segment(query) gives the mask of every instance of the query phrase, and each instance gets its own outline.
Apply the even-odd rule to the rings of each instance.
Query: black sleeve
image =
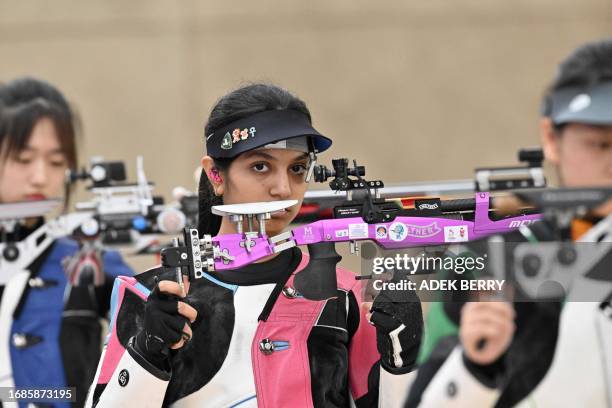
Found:
[[[356,400],[355,401],[356,408],[374,408],[378,407],[378,403],[380,380],[380,363],[379,361],[372,366],[368,375],[368,392]],[[351,339],[358,329],[361,321],[361,310],[359,305],[353,292],[349,290],[348,295],[348,302],[349,304],[347,318],[347,326],[349,334],[349,339]]]
[[[347,330],[349,334],[349,343],[359,326],[360,322],[360,307],[357,301],[353,292],[351,291],[347,292],[348,301],[347,326]]]

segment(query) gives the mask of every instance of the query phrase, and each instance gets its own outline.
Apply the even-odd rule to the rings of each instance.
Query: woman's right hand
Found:
[[[511,343],[515,329],[514,319],[515,311],[511,304],[506,302],[468,302],[462,307],[459,337],[463,347],[465,356],[471,361],[477,364],[486,365],[493,363],[506,351]]]
[[[149,296],[145,305],[144,329],[137,337],[138,347],[152,359],[157,361],[165,359],[168,355],[169,349],[178,349],[184,346],[192,337],[191,323],[197,319],[197,311],[190,305],[180,300],[184,297],[183,291],[177,282],[166,280],[159,282]]]

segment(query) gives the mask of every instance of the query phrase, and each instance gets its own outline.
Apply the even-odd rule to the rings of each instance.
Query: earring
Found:
[[[220,177],[219,171],[215,168],[213,168],[210,172],[210,176],[213,180],[213,181],[217,183],[221,183],[223,181],[221,175]]]

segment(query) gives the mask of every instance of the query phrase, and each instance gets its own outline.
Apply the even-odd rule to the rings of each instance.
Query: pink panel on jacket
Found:
[[[118,290],[117,297],[117,303],[114,309],[115,315],[111,317],[113,325],[110,329],[109,338],[106,349],[104,358],[98,379],[98,384],[107,384],[112,376],[120,360],[125,352],[125,348],[120,343],[116,331],[117,316],[121,308],[123,301],[126,289],[131,291],[143,299],[147,297],[133,286],[137,285],[137,280],[132,277],[120,276],[115,278],[121,282],[113,289]]]
[[[313,406],[307,343],[308,336],[325,302],[321,301],[312,301],[301,298],[289,299],[281,295],[276,302],[267,321],[259,323],[252,345],[252,359],[259,407],[291,407],[300,408]],[[263,354],[260,350],[260,343],[264,338],[273,341],[289,341],[289,348],[285,350],[275,351],[268,355]],[[308,264],[308,258],[305,254],[295,272],[302,270]],[[291,276],[286,285],[293,285],[293,276]]]
[[[314,301],[301,298],[289,299],[281,295],[276,302],[266,322],[260,322],[252,344],[252,359],[259,407],[293,407],[297,408],[313,406],[311,386],[311,378],[307,345],[307,339],[326,301]],[[362,316],[359,328],[352,339],[349,357],[349,381],[354,399],[367,393],[367,379],[371,368],[380,358],[376,348],[375,330]],[[358,303],[361,299],[359,282],[355,280],[355,274],[342,268],[337,268],[338,287],[347,291],[354,289]],[[278,350],[266,355],[260,351],[260,342],[264,339],[289,342],[289,349]],[[294,275],[303,269],[308,263],[308,254],[303,254],[302,260],[286,285],[293,286]]]

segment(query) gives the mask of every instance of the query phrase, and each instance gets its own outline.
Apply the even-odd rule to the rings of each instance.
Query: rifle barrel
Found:
[[[471,193],[475,191],[475,184],[473,179],[463,179],[461,180],[452,180],[436,182],[420,182],[400,184],[387,186],[379,190],[381,198],[400,198],[412,196],[432,196],[448,194]],[[346,193],[342,192],[336,192],[328,189],[307,190],[303,203],[311,203],[315,202],[319,204],[341,201],[345,198]]]
[[[442,212],[457,212],[470,211],[474,211],[476,203],[474,198],[467,198],[463,199],[442,200],[440,203]]]

